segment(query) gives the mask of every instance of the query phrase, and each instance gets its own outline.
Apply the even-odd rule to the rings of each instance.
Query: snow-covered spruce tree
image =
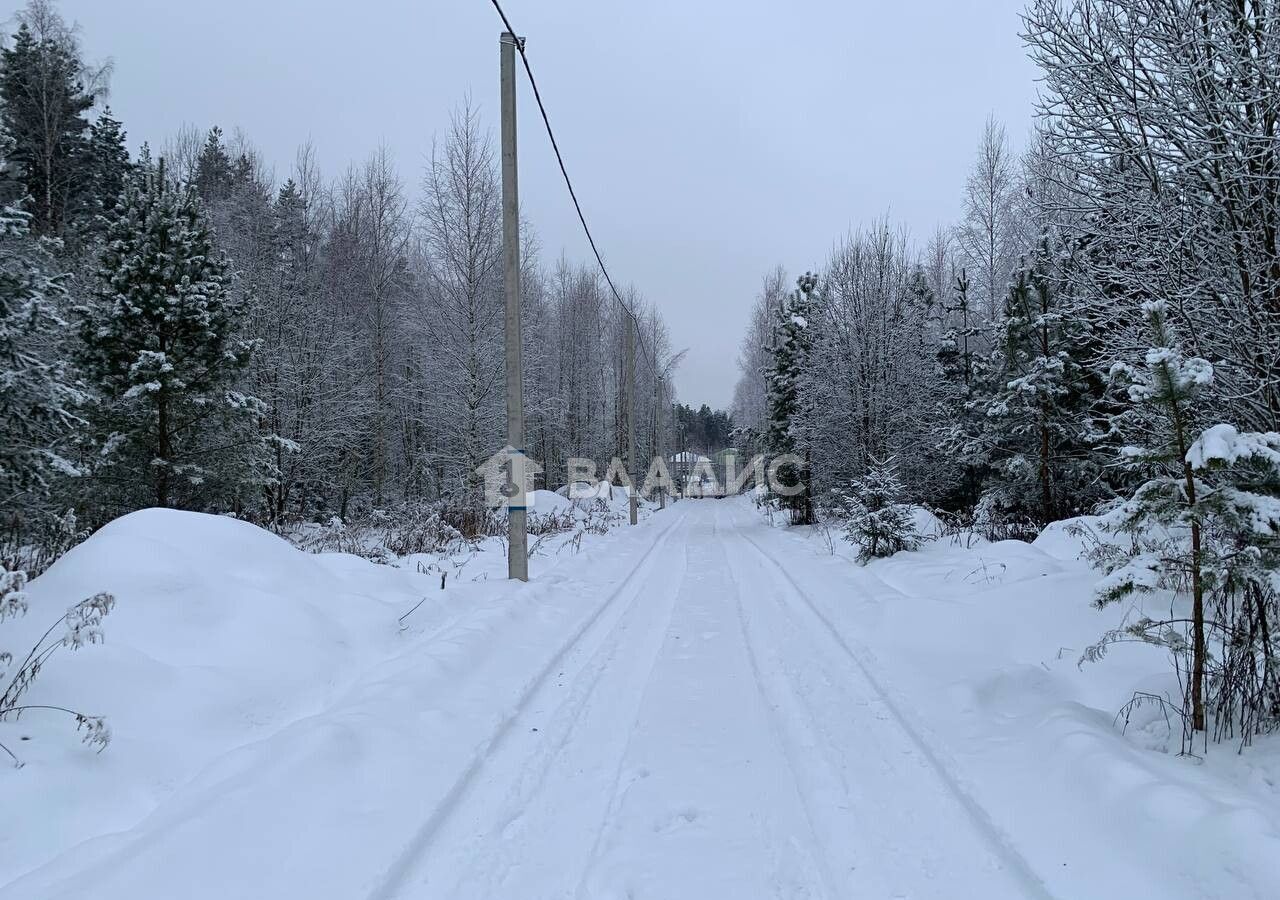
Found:
[[[917,262],[912,267],[906,297],[910,301],[902,305],[911,313],[901,324],[901,331],[886,342],[891,348],[896,346],[898,359],[894,361],[895,376],[887,388],[897,399],[895,421],[888,427],[893,439],[888,445],[900,462],[899,472],[913,499],[929,504],[941,505],[952,500],[962,488],[965,472],[950,454],[943,453],[937,446],[939,401],[950,393],[953,386],[940,364],[939,353],[944,337],[946,310],[930,272]]]
[[[45,503],[56,477],[79,472],[63,453],[64,445],[81,422],[75,411],[82,398],[55,352],[55,335],[64,325],[56,310],[65,293],[64,276],[50,274],[53,263],[43,244],[28,233],[29,214],[14,205],[22,189],[13,176],[6,156],[11,142],[0,123],[0,434],[0,513],[5,529],[23,541],[30,538],[31,529],[50,512]]]
[[[208,133],[204,144],[197,159],[192,186],[203,203],[207,205],[215,204],[229,198],[234,187],[234,169],[231,157],[224,146],[222,129],[215,125]]]
[[[920,540],[912,515],[912,506],[906,502],[905,491],[897,473],[897,462],[893,457],[882,461],[875,462],[864,476],[853,481],[842,497],[841,506],[846,518],[845,527],[846,539],[860,548],[860,560],[864,562],[873,558],[889,557],[902,550],[913,550],[919,546]]]
[[[191,190],[175,188],[144,154],[107,231],[93,301],[81,309],[79,356],[82,369],[99,395],[92,418],[101,444],[92,479],[96,496],[110,516],[149,504],[187,508],[238,509],[243,499],[256,494],[270,474],[266,443],[256,428],[261,402],[237,390],[250,358],[252,344],[237,337],[246,304],[231,293],[225,262],[214,251],[198,200]]]
[[[1099,487],[1098,468],[1090,459],[1090,448],[1083,438],[1089,404],[1101,393],[1101,386],[1081,360],[1093,345],[1087,322],[1067,303],[1058,259],[1046,234],[1030,261],[1020,266],[1009,289],[1003,316],[997,324],[984,395],[971,400],[982,409],[980,438],[991,467],[980,506],[996,531],[1025,522],[1033,532],[1059,518],[1081,514],[1105,494]]]
[[[1189,593],[1192,603],[1190,618],[1158,622],[1143,618],[1128,629],[1128,636],[1168,646],[1180,663],[1187,656],[1187,713],[1192,732],[1204,731],[1206,722],[1204,697],[1206,672],[1205,600],[1213,567],[1205,557],[1206,485],[1198,476],[1188,454],[1204,422],[1203,395],[1213,381],[1213,368],[1205,359],[1184,356],[1163,300],[1143,303],[1151,345],[1139,366],[1117,361],[1111,368],[1112,381],[1125,388],[1130,406],[1112,421],[1113,429],[1130,441],[1121,451],[1121,464],[1147,478],[1132,496],[1104,519],[1105,526],[1132,537],[1131,550],[1104,560],[1108,572],[1095,591],[1099,607],[1161,586]],[[1104,642],[1086,656],[1097,657]]]
[[[803,388],[813,344],[810,322],[818,311],[817,277],[809,272],[798,279],[797,286],[778,312],[776,324],[776,341],[768,373],[768,429],[766,441],[772,455],[792,455],[807,459],[811,449],[802,434],[802,421],[808,407]],[[815,521],[809,471],[796,463],[787,463],[777,468],[776,480],[788,488],[799,488],[798,492],[781,497],[782,505],[789,510],[792,524],[811,524]]]
[[[121,123],[112,116],[110,108],[105,107],[91,126],[85,151],[84,164],[87,169],[86,177],[90,211],[96,218],[88,227],[96,232],[105,226],[126,186],[131,168],[131,163],[126,145],[126,136]]]

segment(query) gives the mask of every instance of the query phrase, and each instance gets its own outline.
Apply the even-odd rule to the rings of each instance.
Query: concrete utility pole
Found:
[[[509,504],[508,578],[528,582],[526,471],[524,450],[522,336],[520,295],[519,220],[517,165],[515,59],[517,37],[505,31],[500,37],[502,200],[505,309],[506,398],[507,402],[507,442],[512,451],[511,476],[516,491]]]
[[[624,315],[626,323],[624,341],[624,395],[627,435],[627,458],[626,463],[631,486],[629,504],[629,518],[631,526],[638,523],[638,486],[636,474],[635,444],[634,406],[635,332],[635,322],[633,316],[624,310]]]
[[[656,390],[656,410],[655,447],[657,456],[662,460],[664,471],[666,466],[663,436],[663,407],[664,403],[663,390],[663,377],[655,372]],[[659,486],[659,503],[660,509],[666,509],[666,491],[665,482]]]

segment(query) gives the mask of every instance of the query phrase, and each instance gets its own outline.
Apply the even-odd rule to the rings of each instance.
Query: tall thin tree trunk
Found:
[[[167,399],[162,391],[158,394],[157,405],[158,430],[157,441],[157,454],[163,464],[157,467],[155,486],[156,505],[163,508],[169,506],[169,468],[171,453],[171,442],[169,438],[169,415]]]

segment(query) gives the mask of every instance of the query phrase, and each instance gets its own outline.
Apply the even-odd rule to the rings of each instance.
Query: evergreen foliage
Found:
[[[5,436],[0,443],[0,514],[6,519],[41,515],[57,477],[78,473],[65,454],[66,446],[81,422],[76,412],[81,397],[58,351],[57,334],[64,325],[58,311],[65,294],[65,276],[53,274],[53,262],[43,243],[29,235],[30,214],[9,204],[21,188],[15,184],[6,155],[11,142],[0,124],[0,262],[0,431]],[[22,523],[6,522],[12,527]]]
[[[121,123],[112,116],[110,108],[105,107],[90,128],[87,149],[86,174],[92,212],[96,217],[95,226],[104,227],[125,189],[132,167],[126,144],[126,135]]]
[[[1060,254],[1056,256],[1046,234],[1031,259],[1017,270],[995,333],[996,340],[978,396],[970,401],[982,416],[979,440],[990,471],[981,503],[992,528],[1028,522],[1032,535],[1049,522],[1089,511],[1092,506],[1105,497],[1098,465],[1089,457],[1092,449],[1085,439],[1088,413],[1102,386],[1085,365],[1093,339],[1087,322],[1064,296]]]
[[[917,549],[921,540],[914,523],[912,506],[907,502],[905,489],[898,477],[896,460],[890,459],[875,463],[861,478],[853,480],[840,500],[845,519],[846,539],[860,548],[860,561],[891,556],[900,551]]]
[[[239,508],[269,477],[264,441],[256,429],[262,403],[238,389],[252,353],[252,344],[240,336],[247,305],[233,294],[225,261],[215,248],[193,191],[173,187],[162,170],[144,158],[122,197],[117,218],[107,229],[93,302],[81,309],[79,362],[100,393],[93,415],[101,452],[94,466],[95,489],[120,511],[144,504],[193,508]]]
[[[778,312],[775,328],[776,340],[768,376],[768,402],[769,418],[766,442],[771,454],[806,458],[810,451],[802,430],[802,423],[809,399],[805,396],[804,385],[813,344],[810,320],[818,314],[818,284],[816,276],[808,273],[798,279],[797,286]],[[814,517],[807,467],[795,461],[778,466],[776,483],[796,492],[783,495],[781,501],[790,512],[792,524],[812,524]]]
[[[1109,641],[1130,638],[1167,646],[1175,656],[1186,685],[1187,730],[1184,749],[1196,732],[1207,732],[1212,725],[1220,737],[1238,730],[1245,737],[1280,725],[1280,672],[1271,633],[1280,611],[1274,574],[1280,569],[1280,433],[1242,433],[1224,422],[1204,428],[1210,417],[1207,404],[1215,371],[1205,359],[1185,356],[1163,301],[1145,303],[1152,345],[1139,365],[1116,363],[1112,376],[1125,386],[1131,406],[1114,420],[1117,431],[1133,440],[1122,451],[1122,464],[1145,478],[1135,492],[1104,519],[1105,526],[1130,538],[1128,548],[1105,546],[1100,556],[1108,574],[1096,588],[1099,606],[1164,587],[1184,594],[1191,600],[1189,615],[1158,620],[1143,616],[1090,650],[1089,658],[1098,658]]]
[[[85,84],[89,77],[72,34],[48,8],[33,4],[30,10],[40,13],[36,26],[43,26],[39,35],[28,21],[22,21],[10,46],[0,49],[0,117],[13,143],[9,159],[22,178],[32,232],[42,236],[62,236],[69,226],[96,212],[92,207],[91,174],[85,162],[89,155],[89,124],[86,115],[96,100]]]
[[[959,471],[954,493],[948,499],[954,507],[972,510],[980,500],[983,482],[991,468],[985,437],[986,421],[982,398],[989,388],[988,358],[979,351],[985,340],[985,330],[970,298],[970,286],[966,271],[962,268],[951,283],[952,302],[943,307],[951,323],[939,341],[935,354],[938,370],[938,395],[933,404],[938,423],[934,430],[934,440],[938,449],[953,460]]]

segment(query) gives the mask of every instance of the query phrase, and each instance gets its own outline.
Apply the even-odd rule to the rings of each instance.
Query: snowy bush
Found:
[[[376,509],[344,519],[335,515],[324,522],[297,526],[285,532],[285,536],[301,549],[312,553],[335,552],[352,554],[383,564],[392,564],[396,558],[418,554],[448,554],[461,550],[475,539],[499,534],[494,514],[479,520],[475,511],[458,509],[441,502],[431,503],[406,503],[385,509]]]
[[[1040,531],[1040,527],[1024,510],[1023,498],[1001,483],[997,483],[983,491],[978,503],[973,511],[973,526],[989,541],[1011,540],[1033,541]]]
[[[88,537],[90,531],[81,525],[74,509],[68,509],[62,514],[18,514],[0,523],[0,564],[11,570],[23,570],[30,577],[37,577],[66,552]]]
[[[605,500],[601,498],[583,500],[574,500],[581,524],[579,529],[586,534],[603,535],[611,529],[624,521],[623,516]]]
[[[19,665],[13,669],[14,658],[10,652],[0,651],[0,722],[18,718],[25,712],[39,710],[60,712],[73,717],[85,743],[102,750],[109,742],[111,735],[104,719],[61,706],[45,704],[22,704],[20,700],[32,684],[49,658],[60,648],[65,647],[74,650],[103,641],[102,621],[114,605],[114,597],[107,593],[99,593],[70,607],[61,619],[53,624],[33,646]],[[29,606],[26,592],[27,577],[25,571],[0,568],[0,622],[26,614]],[[0,747],[20,766],[20,760],[1,742]]]
[[[399,557],[420,553],[435,553],[446,552],[463,544],[464,540],[459,530],[448,523],[439,508],[434,506],[405,507],[383,525],[384,544],[389,551]]]
[[[537,536],[548,535],[567,532],[575,529],[577,522],[573,508],[543,512],[531,511],[528,517],[528,533]]]
[[[860,559],[865,562],[870,559],[891,556],[899,551],[916,549],[921,541],[914,522],[912,506],[905,502],[904,489],[897,475],[895,462],[892,458],[884,462],[875,463],[865,476],[852,482],[841,503],[846,519],[846,539],[860,548]]]

